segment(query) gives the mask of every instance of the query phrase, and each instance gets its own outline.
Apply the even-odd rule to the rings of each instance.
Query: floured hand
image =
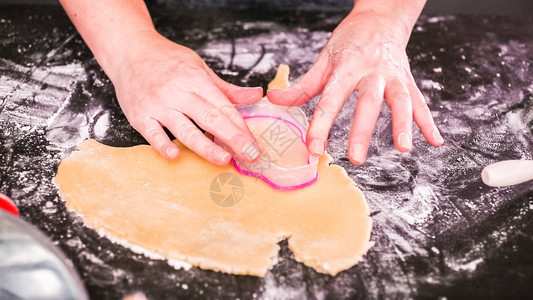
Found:
[[[154,31],[137,32],[133,42],[141,46],[137,49],[132,49],[118,65],[117,71],[111,72],[110,76],[115,87],[119,103],[130,123],[162,155],[173,160],[179,156],[179,149],[172,143],[162,127],[165,127],[186,146],[212,163],[222,165],[228,163],[231,157],[230,153],[210,140],[193,124],[192,120],[202,128],[225,143],[235,155],[247,161],[253,161],[259,154],[257,143],[233,105],[245,102],[258,102],[262,96],[262,88],[243,88],[228,83],[219,78],[193,50],[169,41]]]
[[[413,117],[430,145],[441,146],[443,140],[434,122],[423,96],[417,87],[411,73],[405,49],[408,41],[411,28],[402,18],[366,9],[356,7],[334,31],[312,67],[296,84],[287,89],[269,91],[267,95],[271,102],[282,105],[300,105],[322,92],[311,122],[306,141],[310,152],[321,156],[325,149],[328,134],[337,115],[353,90],[359,92],[357,104],[348,143],[348,157],[354,164],[361,164],[365,161],[369,143],[381,108],[383,97],[391,108],[395,146],[399,151],[406,152],[412,148],[412,123]]]

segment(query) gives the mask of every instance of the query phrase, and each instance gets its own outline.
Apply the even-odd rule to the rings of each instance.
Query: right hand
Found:
[[[383,97],[391,109],[393,138],[397,149],[402,152],[410,151],[412,147],[412,129],[413,117],[428,142],[437,147],[443,144],[443,139],[434,123],[430,110],[411,73],[408,59],[405,49],[409,38],[411,25],[393,10],[383,13],[378,13],[371,9],[359,10],[355,8],[335,30],[319,55],[315,64],[296,84],[289,88],[281,90],[269,90],[267,96],[272,103],[282,105],[300,105],[308,101],[318,93],[322,92],[309,126],[306,139],[309,152],[319,157],[324,153],[329,134],[335,119],[350,95],[354,90],[359,92],[356,108],[348,140],[348,148],[347,155],[351,162],[359,165],[364,163],[376,122],[380,115]]]
[[[162,155],[169,159],[176,159],[179,155],[179,148],[172,143],[163,129],[164,126],[182,143],[190,149],[214,164],[221,165],[227,164],[231,157],[230,153],[205,136],[193,123],[191,119],[202,128],[224,143],[233,154],[239,159],[251,162],[260,157],[260,149],[256,141],[233,104],[251,103],[259,101],[264,96],[261,88],[248,88],[236,86],[226,82],[218,77],[195,52],[188,48],[172,42],[153,31],[140,31],[129,39],[133,44],[122,57],[115,62],[115,68],[108,74],[114,85],[119,103],[131,125]]]

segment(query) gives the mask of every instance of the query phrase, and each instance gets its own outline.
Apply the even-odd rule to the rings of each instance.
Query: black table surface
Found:
[[[366,194],[374,224],[371,240],[375,243],[361,263],[333,277],[320,273],[295,261],[285,241],[281,243],[280,259],[263,278],[231,275],[197,268],[186,270],[173,268],[164,260],[151,259],[115,244],[83,225],[81,219],[67,210],[52,180],[60,160],[74,150],[81,141],[92,138],[111,146],[130,146],[146,142],[130,126],[118,106],[112,85],[60,7],[2,6],[0,10],[0,191],[11,197],[20,208],[21,217],[41,229],[65,252],[81,275],[93,299],[115,299],[135,291],[143,291],[152,299],[185,298],[264,299],[469,298],[500,299],[504,297],[530,298],[533,290],[533,186],[531,182],[504,188],[490,188],[482,183],[480,174],[483,167],[497,161],[509,159],[533,159],[533,18],[469,16],[422,16],[414,29],[408,50],[414,77],[426,97],[446,141],[441,148],[430,147],[416,128],[414,136],[414,150],[407,154],[396,152],[392,142],[390,111],[384,108],[374,133],[367,162],[362,166],[353,166],[346,157],[346,140],[356,99],[353,94],[334,124],[327,149]],[[332,30],[344,15],[339,13],[234,11],[226,10],[171,10],[152,6],[151,11],[158,30],[170,39],[196,50],[222,78],[236,84],[250,86],[265,85],[272,77],[278,64],[285,63],[292,67],[292,81],[307,71]],[[310,116],[317,99],[301,107]]]

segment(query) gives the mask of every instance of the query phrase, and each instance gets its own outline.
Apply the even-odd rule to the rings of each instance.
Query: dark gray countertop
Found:
[[[486,164],[505,159],[533,159],[533,19],[504,17],[423,16],[415,28],[408,50],[415,79],[428,99],[437,124],[446,140],[445,145],[437,149],[429,146],[417,129],[414,138],[415,148],[410,154],[400,154],[393,148],[389,110],[384,109],[372,141],[368,162],[362,166],[351,165],[345,155],[346,138],[354,107],[355,95],[347,104],[334,125],[327,147],[338,165],[342,165],[367,196],[374,223],[371,240],[376,243],[360,264],[333,277],[319,273],[295,261],[283,241],[279,261],[264,278],[231,275],[198,269],[176,270],[163,261],[151,259],[115,244],[84,227],[80,219],[67,211],[52,181],[61,158],[67,155],[84,139],[93,138],[112,146],[136,145],[145,142],[129,125],[118,107],[112,86],[60,8],[31,6],[21,7],[2,6],[0,10],[0,191],[11,197],[20,208],[22,218],[36,225],[59,245],[76,266],[93,299],[116,299],[132,291],[142,290],[152,299],[182,298],[347,299],[383,298],[528,298],[533,289],[533,182],[505,188],[490,188],[481,183],[480,172]],[[208,10],[196,11],[160,9],[154,6],[152,13],[158,30],[171,39],[197,50],[217,73],[230,82],[248,86],[265,85],[272,77],[278,64],[287,62],[292,68],[292,79],[297,78],[307,70],[342,14]],[[309,114],[316,102],[301,107]]]

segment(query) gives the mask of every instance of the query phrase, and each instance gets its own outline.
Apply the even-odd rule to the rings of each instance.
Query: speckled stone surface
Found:
[[[338,165],[343,166],[367,196],[374,223],[371,240],[376,243],[360,264],[333,277],[319,273],[295,261],[283,241],[278,262],[264,278],[236,276],[193,268],[189,270],[175,269],[162,260],[152,259],[115,244],[84,226],[79,217],[67,211],[52,180],[61,158],[69,154],[83,139],[92,138],[111,146],[129,146],[146,142],[129,125],[117,104],[112,85],[59,7],[4,7],[0,7],[0,191],[11,197],[20,208],[22,218],[34,224],[50,237],[69,257],[81,275],[93,299],[117,299],[130,292],[143,291],[152,299],[184,298],[257,299],[333,299],[478,298],[493,299],[530,297],[533,287],[533,182],[505,188],[490,188],[481,183],[480,172],[485,165],[504,159],[533,159],[533,19],[453,16],[423,16],[415,28],[408,50],[415,79],[428,100],[437,124],[446,140],[445,145],[437,149],[429,146],[416,128],[414,139],[415,148],[410,154],[400,154],[392,146],[390,112],[385,108],[377,124],[367,163],[362,166],[352,166],[346,157],[346,139],[356,99],[354,94],[339,116],[330,135],[328,149]],[[196,11],[153,8],[152,13],[158,30],[171,39],[197,50],[217,73],[230,82],[248,86],[266,85],[280,63],[290,64],[294,81],[309,68],[331,31],[342,18],[342,14],[311,13],[262,13],[255,11]],[[315,99],[302,107],[310,116]]]

